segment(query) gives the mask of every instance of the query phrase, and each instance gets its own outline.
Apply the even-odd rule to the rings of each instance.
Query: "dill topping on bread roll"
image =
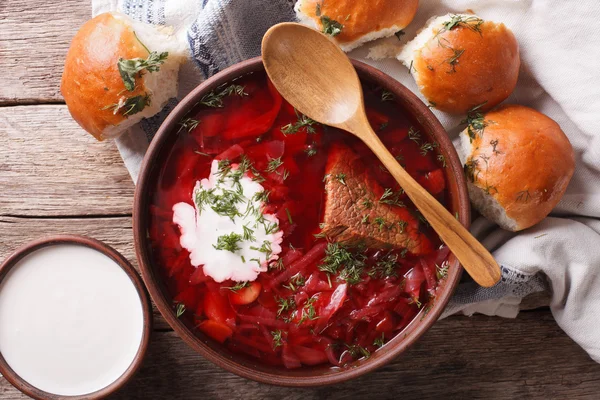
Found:
[[[560,201],[574,172],[575,162],[573,149],[568,139],[557,123],[545,115],[530,108],[518,105],[504,105],[485,114],[478,111],[471,112],[467,120],[469,126],[461,133],[458,151],[464,166],[470,199],[477,210],[486,217],[508,230],[517,231],[530,227],[544,219]]]
[[[418,0],[386,0],[370,1],[342,0],[298,0],[295,6],[295,11],[300,22],[330,35],[344,51],[349,51],[369,41],[385,37],[389,37],[408,26],[415,16],[418,5]]]
[[[116,137],[143,118],[148,118],[159,112],[169,99],[177,95],[179,65],[186,59],[187,49],[177,41],[169,28],[155,26],[135,21],[122,14],[116,13],[104,13],[85,23],[74,37],[67,55],[61,85],[61,91],[73,118],[87,131],[99,140]]]
[[[448,15],[432,18],[413,40],[406,45],[398,56],[399,60],[409,68],[422,94],[429,102],[432,107],[449,113],[464,114],[478,105],[481,111],[487,111],[505,100],[512,92],[516,86],[520,64],[519,48],[515,35],[503,24],[484,20],[475,15],[460,14],[456,15]]]

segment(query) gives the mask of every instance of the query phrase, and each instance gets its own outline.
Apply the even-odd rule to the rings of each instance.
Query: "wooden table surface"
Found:
[[[47,234],[64,233],[85,234],[111,244],[136,266],[132,243],[131,215],[134,187],[113,143],[98,143],[71,119],[59,90],[63,61],[71,39],[81,24],[90,17],[91,5],[85,0],[0,0],[0,259],[25,242]],[[140,373],[114,398],[131,399],[254,398],[277,399],[399,398],[406,399],[436,398],[551,399],[600,399],[600,367],[557,326],[547,307],[522,312],[516,320],[485,317],[453,317],[439,322],[411,349],[392,364],[354,381],[330,387],[310,389],[288,389],[260,384],[240,378],[213,365],[187,347],[155,310],[155,329],[148,354]],[[0,377],[0,399],[20,399],[27,398]]]

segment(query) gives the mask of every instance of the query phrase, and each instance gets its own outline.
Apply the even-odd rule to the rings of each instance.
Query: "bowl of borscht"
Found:
[[[144,280],[157,307],[176,333],[193,349],[222,368],[258,382],[290,386],[314,386],[346,381],[385,365],[411,346],[438,319],[460,278],[462,268],[388,172],[367,147],[351,135],[320,124],[299,113],[279,95],[267,77],[260,57],[230,67],[197,86],[167,117],[148,149],[137,184],[133,217],[136,252]],[[470,210],[462,166],[447,134],[425,104],[399,82],[368,65],[353,61],[363,86],[368,120],[395,158],[466,227],[470,221]]]

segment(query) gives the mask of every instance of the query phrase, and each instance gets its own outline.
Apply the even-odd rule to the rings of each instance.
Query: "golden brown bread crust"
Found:
[[[396,26],[401,29],[407,26],[413,19],[416,13],[418,5],[418,0],[301,0],[300,11],[314,20],[321,29],[320,17],[316,16],[317,4],[320,4],[321,14],[339,22],[344,26],[341,33],[334,38],[342,44],[352,42],[367,34]]]
[[[362,243],[371,247],[380,248],[388,248],[392,247],[406,249],[412,254],[418,255],[427,253],[433,250],[432,245],[425,235],[420,232],[418,219],[413,216],[407,208],[385,204],[379,201],[384,190],[370,177],[358,155],[346,146],[335,144],[331,148],[327,163],[326,170],[327,175],[323,233],[338,242],[353,244]]]
[[[110,13],[104,13],[85,23],[73,38],[66,60],[61,85],[61,91],[73,118],[87,131],[99,140],[104,140],[103,131],[108,127],[116,125],[126,119],[121,113],[114,114],[112,109],[102,109],[117,103],[125,90],[125,86],[118,70],[117,63],[120,58],[130,59],[138,57],[146,58],[149,54],[136,38],[133,30],[125,20],[117,17]],[[145,94],[146,90],[141,79],[137,83],[134,91],[127,93],[127,98]]]
[[[480,25],[481,33],[460,24],[450,30],[443,30],[435,37],[429,40],[421,50],[416,52],[413,65],[416,81],[422,93],[435,108],[449,113],[464,114],[472,108],[482,104],[481,110],[485,111],[493,108],[507,98],[516,86],[520,64],[519,47],[516,39],[512,32],[503,24],[487,21]],[[457,53],[464,50],[457,58]]]
[[[472,150],[466,161],[467,178],[477,186],[492,196],[505,210],[507,216],[517,222],[516,230],[525,229],[539,222],[547,216],[561,199],[574,172],[575,166],[574,152],[568,139],[557,123],[545,115],[530,108],[518,105],[504,105],[486,114],[483,133],[476,134],[471,144]]]

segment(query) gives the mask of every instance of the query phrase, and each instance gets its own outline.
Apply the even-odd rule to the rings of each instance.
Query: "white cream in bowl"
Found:
[[[140,296],[131,279],[118,263],[102,253],[86,246],[74,244],[55,244],[33,251],[15,264],[0,284],[0,353],[13,371],[21,378],[33,386],[45,392],[62,396],[84,395],[103,389],[119,379],[131,365],[141,345],[144,331],[144,310]]]

